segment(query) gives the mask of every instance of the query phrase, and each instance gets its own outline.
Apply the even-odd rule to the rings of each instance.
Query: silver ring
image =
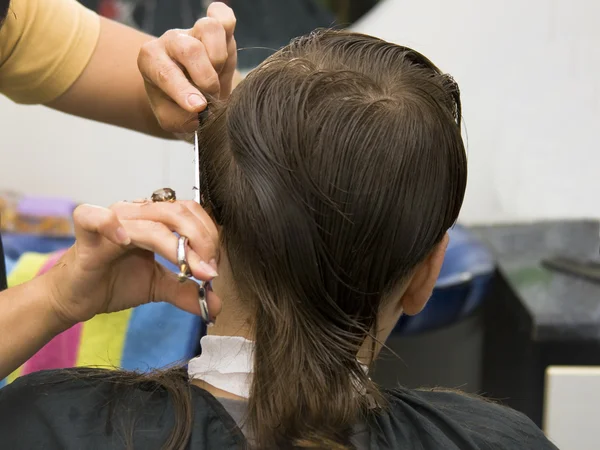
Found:
[[[180,236],[178,240],[177,253],[177,259],[179,271],[178,277],[181,282],[192,276],[187,259],[187,248],[188,238],[184,236]]]
[[[211,320],[207,302],[207,291],[205,286],[206,282],[200,282],[198,290],[198,294],[200,310],[202,320],[203,320],[207,327],[213,326],[214,322]]]

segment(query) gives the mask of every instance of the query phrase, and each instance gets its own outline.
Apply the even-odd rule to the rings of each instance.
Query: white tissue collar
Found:
[[[200,342],[202,351],[200,356],[190,360],[188,364],[188,374],[190,379],[201,380],[216,388],[243,398],[248,398],[252,381],[253,365],[253,353],[254,343],[242,337],[234,336],[207,336],[202,337]]]

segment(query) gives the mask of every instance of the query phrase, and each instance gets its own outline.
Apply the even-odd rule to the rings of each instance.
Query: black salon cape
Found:
[[[121,395],[121,407],[113,407],[114,384],[106,379],[83,379],[68,375],[70,371],[46,371],[25,376],[0,390],[0,448],[13,450],[56,449],[83,450],[124,449],[126,440],[122,428],[132,413],[137,416],[133,439],[134,449],[159,450],[169,435],[173,425],[173,411],[169,397],[165,392],[154,388],[127,388],[129,392]],[[385,394],[390,402],[390,412],[382,413],[370,426],[371,450],[394,449],[437,450],[503,449],[512,450],[520,449],[529,450],[556,449],[533,423],[523,415],[507,408],[452,392],[396,390]],[[192,401],[194,406],[193,433],[187,449],[192,450],[218,449],[223,450],[243,448],[245,440],[240,430],[218,400],[204,390],[192,386]]]

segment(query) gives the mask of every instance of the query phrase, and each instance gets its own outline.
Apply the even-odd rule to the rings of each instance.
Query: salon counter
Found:
[[[543,406],[545,373],[549,365],[600,365],[600,283],[544,268],[541,263],[542,259],[558,255],[574,257],[578,259],[598,259],[600,222],[588,220],[544,222],[528,224],[473,227],[472,231],[492,250],[497,264],[497,271],[484,307],[484,322],[485,330],[482,390],[485,394],[525,413],[541,427]]]

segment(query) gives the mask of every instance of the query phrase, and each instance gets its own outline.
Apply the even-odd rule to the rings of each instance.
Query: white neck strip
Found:
[[[201,355],[189,361],[188,366],[188,372],[189,378],[203,381],[214,387],[246,399],[248,398],[252,381],[253,365],[253,355],[254,343],[242,337],[234,336],[207,336],[202,337],[200,342],[202,351]]]

